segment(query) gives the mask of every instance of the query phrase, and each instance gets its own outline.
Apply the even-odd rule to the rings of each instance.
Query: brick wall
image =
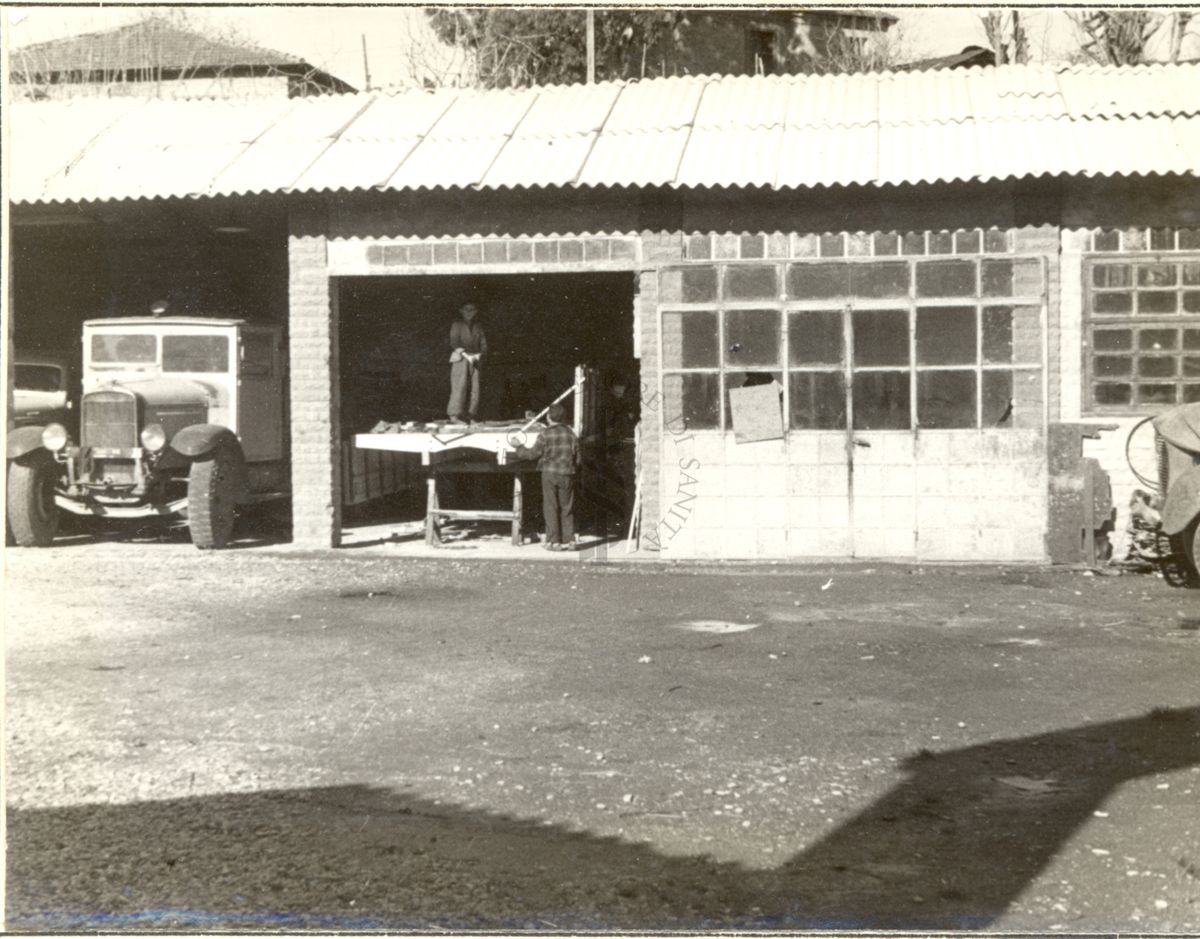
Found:
[[[289,316],[292,483],[293,495],[293,539],[296,544],[309,547],[330,547],[339,544],[341,525],[341,494],[338,368],[338,315],[328,272],[324,212],[315,206],[293,211],[288,240],[289,266]]]

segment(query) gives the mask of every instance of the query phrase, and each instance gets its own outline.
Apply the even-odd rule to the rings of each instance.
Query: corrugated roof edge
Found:
[[[807,190],[886,189],[894,190],[915,186],[930,186],[973,182],[987,184],[1020,180],[1068,179],[1074,177],[1097,178],[1135,178],[1139,179],[1200,178],[1199,170],[1184,172],[1124,172],[1082,171],[1075,173],[1041,173],[1020,175],[1012,174],[994,177],[961,176],[898,182],[882,182],[878,181],[820,184],[809,186],[657,184],[653,185],[613,184],[555,186],[493,186],[447,187],[443,186],[388,189],[364,187],[287,191],[266,190],[216,194],[191,194],[175,196],[146,196],[91,200],[52,199],[48,200],[17,200],[11,204],[22,206],[93,206],[144,203],[150,204],[211,199],[258,197],[281,199],[363,193],[405,193],[506,192],[511,193],[549,191],[563,189],[629,193],[659,190],[666,192],[700,192],[715,191],[756,192],[798,192]]]

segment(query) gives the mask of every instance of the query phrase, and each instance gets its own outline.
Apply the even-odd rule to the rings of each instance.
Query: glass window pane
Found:
[[[1177,348],[1179,336],[1178,329],[1140,329],[1138,335],[1138,350],[1157,351],[1172,350]]]
[[[1193,403],[1200,402],[1200,382],[1195,383],[1190,383],[1183,385],[1183,403]]]
[[[229,362],[229,342],[227,337],[218,335],[184,336],[169,336],[163,336],[163,360],[162,367],[164,372],[185,372],[214,373],[227,371]]]
[[[923,428],[967,428],[976,426],[976,374],[972,371],[931,371],[918,373],[917,380],[918,389],[917,412],[918,425]]]
[[[1186,350],[1200,350],[1200,329],[1185,329],[1183,332],[1183,348]]]
[[[1184,378],[1195,378],[1200,377],[1200,356],[1184,356],[1182,360],[1182,373]]]
[[[899,253],[900,239],[898,234],[894,232],[876,232],[873,237],[874,255],[879,256],[895,255]]]
[[[958,297],[963,296],[974,297],[976,293],[976,262],[972,260],[950,260],[917,263],[917,295],[923,297]]]
[[[1161,287],[1172,286],[1176,284],[1177,270],[1174,264],[1164,264],[1137,265],[1137,284],[1142,287]]]
[[[1011,426],[1013,405],[1013,372],[1005,371],[985,371],[982,375],[982,427]]]
[[[789,314],[789,365],[841,365],[843,361],[844,338],[843,331],[843,314],[839,311],[813,311],[809,312],[793,312]]]
[[[1200,229],[1179,229],[1178,234],[1178,248],[1182,250],[1191,250],[1200,249]]]
[[[1093,296],[1093,311],[1098,314],[1129,314],[1132,310],[1132,295],[1128,293],[1098,293]]]
[[[664,312],[662,316],[663,349],[662,354],[664,368],[716,368],[719,364],[717,317],[716,311]]]
[[[1010,363],[1013,359],[1013,313],[1011,307],[988,307],[983,310],[982,317],[983,323],[982,354],[984,363]]]
[[[682,269],[681,298],[683,302],[708,302],[715,301],[717,297],[717,271],[716,267],[697,266]]]
[[[1176,375],[1178,360],[1172,356],[1141,356],[1138,360],[1137,375],[1142,378],[1172,378]]]
[[[918,365],[974,365],[977,360],[976,337],[976,312],[974,307],[954,307],[950,308],[922,308],[917,311],[916,341],[917,361]]]
[[[1131,385],[1124,383],[1098,383],[1094,385],[1093,394],[1095,404],[1101,406],[1112,406],[1129,405],[1132,400],[1132,390]]]
[[[1096,351],[1129,351],[1133,349],[1133,334],[1131,329],[1106,329],[1093,331],[1093,344]]]
[[[1120,248],[1120,238],[1119,231],[1115,230],[1108,230],[1106,231],[1098,231],[1094,234],[1093,241],[1094,250],[1099,251],[1118,251]]]
[[[1190,262],[1182,264],[1182,282],[1186,285],[1195,285],[1200,284],[1200,262]]]
[[[725,278],[725,294],[727,298],[735,300],[756,299],[772,299],[778,295],[775,266],[756,266],[731,266],[726,269]]]
[[[725,365],[730,366],[778,366],[781,354],[781,313],[776,310],[726,310],[725,315]]]
[[[1145,229],[1133,228],[1123,230],[1123,249],[1128,252],[1144,251],[1146,247],[1146,233]]]
[[[867,298],[908,297],[910,285],[910,266],[908,262],[873,262],[850,266],[850,291],[853,296]]]
[[[841,372],[793,372],[789,375],[790,427],[796,429],[836,430],[846,428],[845,392],[844,377]]]
[[[823,257],[839,257],[844,256],[845,252],[844,239],[841,233],[825,234],[821,235],[819,240],[820,248],[820,255]]]
[[[719,375],[715,373],[665,374],[663,378],[664,400],[663,418],[670,427],[675,428],[681,425],[687,429],[716,429],[719,424]]]
[[[980,252],[982,239],[980,230],[976,229],[974,230],[961,230],[955,233],[955,252],[961,254],[971,254]]]
[[[850,296],[849,274],[851,265],[844,263],[810,263],[790,265],[788,272],[788,296],[800,299],[819,299],[846,296]]]
[[[910,232],[903,235],[902,246],[902,252],[907,255],[921,255],[925,254],[925,232]]]
[[[853,375],[852,394],[854,416],[853,422],[854,430],[910,429],[910,372],[884,372],[858,372]]]
[[[908,316],[906,310],[883,310],[877,311],[857,310],[852,312],[853,348],[853,362],[855,366],[880,366],[897,365],[906,366],[910,364],[909,351]]]
[[[1141,404],[1175,404],[1177,400],[1176,386],[1173,382],[1169,384],[1140,384],[1136,386],[1136,403]]]
[[[1150,244],[1151,250],[1170,250],[1174,248],[1174,229],[1170,228],[1157,228],[1150,231]]]
[[[1129,378],[1132,374],[1133,360],[1132,356],[1108,356],[1103,355],[1095,357],[1093,364],[1094,374],[1097,379],[1114,378]]]
[[[1177,294],[1173,291],[1139,291],[1137,295],[1138,313],[1143,314],[1152,314],[1175,313],[1177,309]]]
[[[1008,297],[1013,295],[1013,264],[1012,260],[987,259],[982,262],[981,291],[984,296]]]
[[[1182,295],[1182,307],[1185,312],[1190,313],[1200,313],[1200,291],[1184,291]]]
[[[953,237],[952,233],[944,231],[929,232],[929,254],[948,254],[953,253]]]
[[[1094,286],[1102,288],[1115,288],[1128,287],[1132,285],[1132,274],[1130,264],[1095,264],[1092,269]]]
[[[157,337],[153,335],[125,334],[103,334],[93,333],[91,344],[91,361],[95,363],[152,363],[156,361],[157,351]]]
[[[992,229],[985,232],[984,239],[984,245],[986,253],[1005,253],[1008,249],[1008,243],[1007,230]]]

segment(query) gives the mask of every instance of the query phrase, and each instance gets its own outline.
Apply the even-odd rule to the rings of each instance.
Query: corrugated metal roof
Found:
[[[10,199],[22,203],[339,190],[562,186],[795,187],[1000,179],[1045,174],[1200,173],[1200,64],[1130,68],[1056,68],[1040,66],[830,76],[696,77],[489,92],[451,89],[284,100],[20,102],[11,109]]]

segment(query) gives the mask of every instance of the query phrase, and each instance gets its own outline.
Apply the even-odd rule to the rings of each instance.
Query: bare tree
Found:
[[[996,65],[1017,64],[1027,64],[1029,60],[1029,42],[1027,33],[1019,11],[1015,9],[992,9],[980,16],[988,42],[994,52]]]
[[[832,28],[824,33],[822,47],[813,54],[794,56],[796,63],[794,70],[803,73],[826,74],[842,74],[885,71],[895,68],[905,62],[904,37],[898,25],[887,30],[881,21],[875,21],[874,28],[867,31],[853,28],[855,21],[840,17]],[[859,21],[864,14],[858,14]]]
[[[1157,37],[1165,54],[1153,58],[1174,63],[1180,60],[1184,37],[1195,14],[1191,11],[1160,12],[1144,9],[1096,9],[1068,13],[1079,39],[1077,60],[1096,64],[1121,66],[1142,64],[1151,60],[1150,50]]]

